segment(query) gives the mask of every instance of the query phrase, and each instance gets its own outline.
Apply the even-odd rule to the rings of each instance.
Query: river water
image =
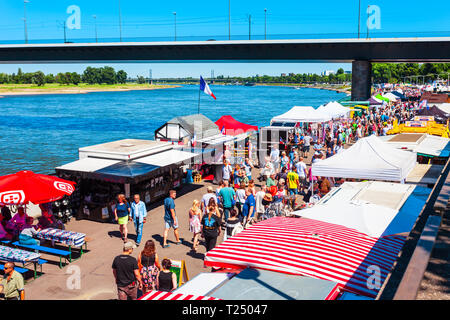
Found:
[[[31,170],[37,173],[52,173],[56,167],[78,159],[78,148],[82,147],[126,138],[153,139],[155,130],[173,117],[197,113],[198,101],[198,85],[186,85],[178,88],[120,92],[100,92],[85,94],[65,94],[22,96],[15,96],[0,98],[0,175],[10,174],[22,170]],[[251,87],[237,86],[212,85],[211,89],[217,97],[217,101],[201,92],[200,112],[214,121],[227,113],[242,122],[259,126],[269,125],[271,118],[287,111],[294,106],[310,106],[317,107],[322,104],[345,97],[345,94],[332,91],[304,88],[297,90],[286,87],[255,86]]]

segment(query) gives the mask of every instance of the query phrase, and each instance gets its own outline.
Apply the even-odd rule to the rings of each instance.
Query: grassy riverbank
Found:
[[[50,94],[80,94],[92,92],[115,91],[145,90],[150,90],[172,88],[179,87],[176,85],[160,85],[138,84],[130,83],[132,84],[115,84],[111,85],[105,84],[93,84],[81,83],[78,85],[63,85],[52,83],[41,86],[26,84],[0,84],[0,96],[23,95]]]
[[[317,89],[328,90],[345,93],[350,94],[351,92],[351,88],[347,86],[340,84],[309,84],[287,83],[257,83],[256,86],[277,86],[290,87],[295,88],[293,87],[306,88],[312,88]]]

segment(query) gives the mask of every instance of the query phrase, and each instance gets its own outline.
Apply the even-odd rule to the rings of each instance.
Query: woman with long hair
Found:
[[[189,228],[191,233],[192,231],[193,235],[193,245],[192,250],[193,252],[197,252],[198,246],[198,239],[201,232],[201,222],[200,224],[201,216],[202,212],[200,208],[200,203],[196,198],[193,202],[192,206],[189,211]]]
[[[158,256],[156,252],[155,244],[153,240],[148,240],[145,244],[145,246],[138,258],[138,262],[139,270],[141,275],[143,286],[143,295],[147,292],[152,290],[156,290],[156,280],[159,270],[161,270],[161,265],[160,265]]]
[[[221,223],[220,216],[216,215],[219,213],[215,200],[211,198],[208,205],[207,214],[203,216],[201,220],[202,230],[203,235],[205,239],[206,250],[208,251],[214,248],[217,242],[217,238],[220,234],[220,229]]]
[[[123,241],[127,243],[127,237],[128,233],[127,226],[128,221],[131,220],[130,213],[130,206],[129,206],[124,194],[119,194],[117,198],[118,202],[115,209],[115,220],[118,222],[121,235]]]
[[[208,207],[206,209],[206,213],[209,214],[209,212],[216,215],[220,218],[221,218],[221,214],[220,214],[218,206],[214,198],[211,198],[208,203]]]

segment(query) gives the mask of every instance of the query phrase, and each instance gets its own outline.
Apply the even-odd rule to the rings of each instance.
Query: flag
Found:
[[[280,137],[280,141],[279,142],[280,144],[284,144],[284,140]]]
[[[200,75],[200,90],[209,95],[215,99],[217,99],[216,98],[212,92],[208,85]]]
[[[225,136],[225,127],[223,126],[221,130],[221,134],[224,134]]]
[[[300,122],[296,122],[295,127],[296,128],[300,127]]]
[[[426,100],[422,100],[419,105],[418,108],[421,109],[425,107],[426,105],[427,107],[427,100],[425,99]]]
[[[195,132],[191,140],[191,144],[194,148],[196,144],[196,135]]]

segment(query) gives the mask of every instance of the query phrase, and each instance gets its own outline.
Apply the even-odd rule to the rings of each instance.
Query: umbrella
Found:
[[[14,174],[6,175],[0,177],[0,204],[13,205],[25,204],[29,202],[36,204],[51,202],[61,199],[63,196],[72,194],[74,190],[74,182],[47,175],[40,174],[36,174],[31,171],[21,171]]]

